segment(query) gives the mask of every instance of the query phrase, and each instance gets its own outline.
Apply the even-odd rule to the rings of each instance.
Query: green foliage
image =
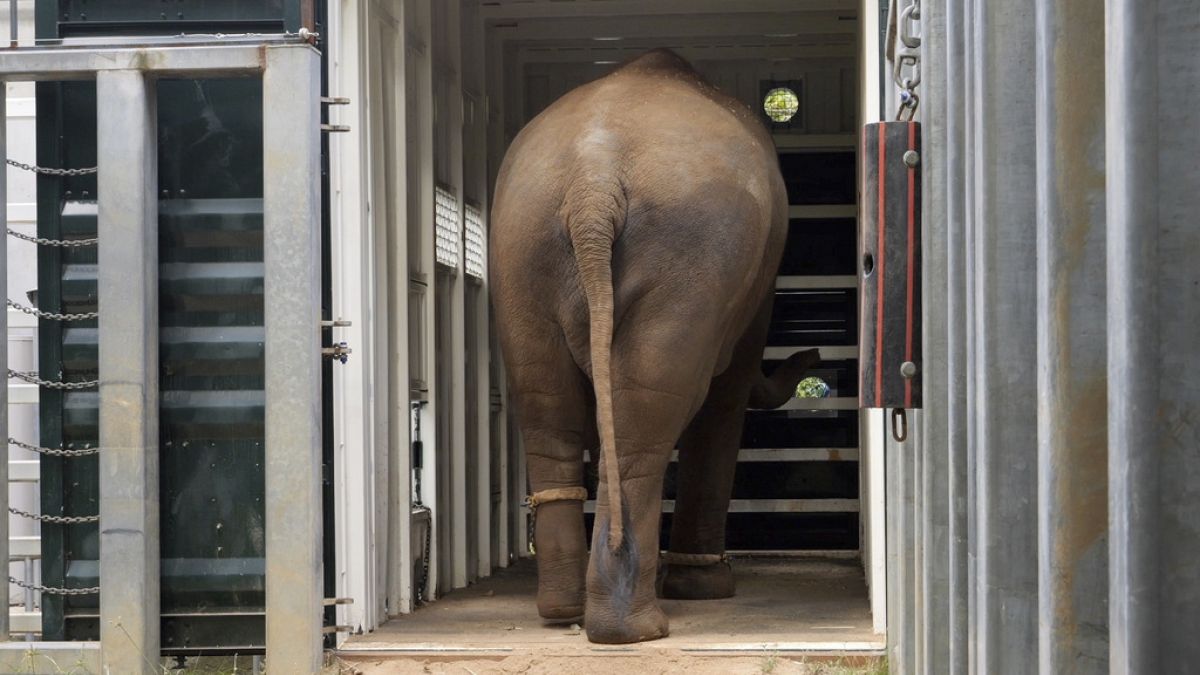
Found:
[[[763,110],[773,122],[787,122],[795,115],[799,107],[799,100],[796,94],[791,89],[784,87],[778,87],[769,91],[763,101]]]
[[[830,389],[827,383],[819,377],[811,376],[800,381],[797,386],[796,395],[797,398],[823,398],[829,395]]]

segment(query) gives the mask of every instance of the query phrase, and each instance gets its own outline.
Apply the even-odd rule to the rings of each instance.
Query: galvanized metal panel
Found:
[[[1110,656],[1113,673],[1188,672],[1200,661],[1200,645],[1195,629],[1200,619],[1200,492],[1196,488],[1200,467],[1200,361],[1197,357],[1196,327],[1200,324],[1200,267],[1194,262],[1200,239],[1194,216],[1200,209],[1200,143],[1195,132],[1200,101],[1200,14],[1191,0],[1108,0],[1106,7],[1106,107],[1108,359],[1110,558]]]
[[[951,560],[950,543],[950,445],[948,441],[949,409],[944,403],[949,396],[949,334],[948,231],[953,225],[944,206],[947,200],[949,176],[943,165],[928,166],[928,158],[944,158],[948,155],[949,107],[945,85],[926,88],[919,110],[925,148],[922,154],[922,200],[924,220],[921,258],[923,267],[922,299],[923,399],[938,404],[924,407],[919,416],[920,471],[917,490],[921,497],[920,528],[920,609],[916,634],[921,646],[917,666],[921,673],[953,673],[950,662],[950,596],[948,592]],[[924,65],[922,78],[932,83],[946,82],[947,59],[937,57],[947,49],[947,7],[936,2],[925,5],[922,11],[922,47],[930,56]]]
[[[1039,649],[1041,674],[1107,672],[1107,466],[1105,294],[1104,266],[1095,263],[1105,257],[1104,91],[1103,43],[1095,37],[1103,32],[1103,8],[1099,3],[1076,0],[1039,0],[1037,4],[1037,301],[1038,475]]]
[[[266,514],[264,520],[266,539],[267,658],[281,672],[316,673],[322,668],[321,632],[323,599],[321,474],[322,470],[321,303],[320,78],[320,55],[313,49],[293,46],[267,48],[268,67],[263,78],[264,212],[264,286],[271,299],[264,309],[266,415],[265,420]],[[291,105],[277,105],[287,99]]]
[[[944,88],[945,141],[944,154],[934,151],[929,154],[934,172],[939,171],[939,157],[945,172],[945,201],[931,200],[929,213],[938,215],[944,208],[946,269],[946,390],[945,394],[947,478],[949,519],[948,526],[949,549],[947,553],[948,574],[945,592],[948,602],[948,625],[944,633],[948,643],[947,672],[966,673],[968,669],[968,620],[967,495],[968,491],[967,396],[967,318],[965,220],[964,192],[966,175],[965,156],[966,99],[964,53],[965,3],[948,2],[944,4],[945,51],[930,50],[932,59],[944,58],[944,81],[931,76],[930,89]],[[939,94],[932,93],[926,96],[937,100]]]
[[[976,482],[978,557],[976,576],[978,611],[973,632],[978,654],[976,667],[980,673],[1032,672],[1037,665],[1036,638],[1037,581],[1036,500],[1036,398],[1033,394],[1034,363],[1029,350],[1035,339],[1035,268],[1031,245],[1035,238],[1033,199],[1035,192],[1034,143],[1026,125],[1034,115],[1033,62],[1034,34],[1030,2],[994,3],[980,2],[975,5],[973,51],[977,59],[974,126],[974,206],[973,295],[975,336]]]

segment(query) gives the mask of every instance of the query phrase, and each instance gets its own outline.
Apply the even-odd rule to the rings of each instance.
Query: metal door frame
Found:
[[[7,643],[0,646],[0,667],[24,661],[30,652],[81,660],[86,667],[123,672],[157,672],[160,651],[157,429],[157,249],[155,83],[158,78],[263,77],[266,432],[266,627],[268,660],[283,672],[317,672],[321,668],[323,587],[321,475],[322,443],[320,321],[321,317],[320,54],[300,38],[213,43],[186,40],[117,48],[28,48],[8,50],[0,62],[0,81],[97,80],[99,177],[106,189],[99,197],[99,251],[101,463],[101,641],[97,643]],[[7,429],[7,391],[0,400],[0,431]],[[0,559],[7,559],[8,537],[0,537]],[[0,612],[0,635],[8,630],[8,612]],[[7,468],[7,444],[3,444],[0,467]],[[118,306],[121,314],[105,315],[102,308]],[[6,274],[0,274],[0,290],[7,292]],[[0,166],[0,185],[5,185],[6,169]]]

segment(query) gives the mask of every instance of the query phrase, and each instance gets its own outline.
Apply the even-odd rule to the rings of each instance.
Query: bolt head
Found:
[[[913,378],[917,373],[917,368],[916,364],[910,361],[906,361],[901,364],[900,368],[900,372],[903,377],[907,379]]]
[[[908,150],[903,155],[903,161],[905,165],[911,168],[916,166],[919,164],[920,158],[919,153],[913,150]]]

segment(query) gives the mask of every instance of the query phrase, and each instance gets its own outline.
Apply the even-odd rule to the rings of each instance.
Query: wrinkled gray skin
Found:
[[[765,379],[760,369],[774,282],[786,235],[787,199],[771,138],[749,109],[713,88],[673,52],[656,49],[603,78],[572,91],[531,121],[512,143],[499,174],[491,222],[490,273],[496,323],[526,449],[531,491],[582,486],[583,449],[601,447],[596,525],[588,558],[581,501],[554,501],[538,507],[535,537],[539,578],[537,607],[545,619],[568,621],[583,615],[588,639],[604,643],[626,643],[665,637],[669,625],[656,600],[661,491],[672,448],[680,448],[679,486],[670,550],[682,553],[723,553],[728,505],[745,407],[776,407],[788,399],[804,371],[817,360],[815,349],[796,355]],[[667,566],[661,588],[666,597],[709,598],[733,595],[733,576],[726,563],[702,567]]]

